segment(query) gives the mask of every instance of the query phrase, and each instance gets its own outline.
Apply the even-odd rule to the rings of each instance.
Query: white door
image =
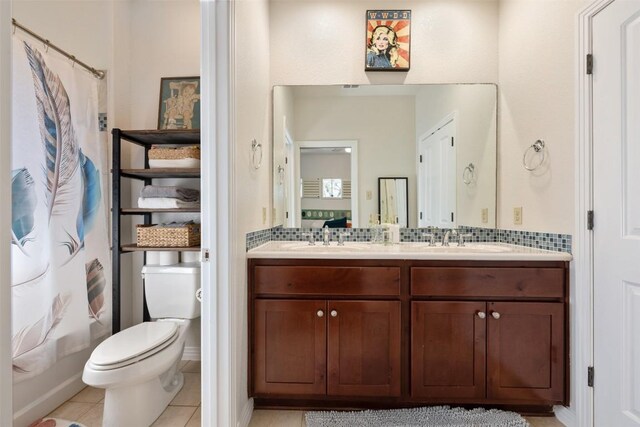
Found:
[[[456,214],[456,161],[455,138],[455,121],[451,119],[434,131],[427,133],[420,138],[418,145],[419,162],[418,171],[418,206],[419,210],[418,221],[419,227],[428,227],[433,226],[443,228],[455,228]]]
[[[616,0],[593,18],[593,133],[594,245],[594,416],[595,426],[640,426],[640,0]]]

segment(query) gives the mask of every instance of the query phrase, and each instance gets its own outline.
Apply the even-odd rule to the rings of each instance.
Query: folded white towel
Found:
[[[184,158],[182,159],[149,159],[149,167],[152,168],[200,168],[200,159],[188,158]]]
[[[148,198],[138,197],[138,208],[156,209],[187,208],[200,208],[200,202],[184,202],[174,198]]]

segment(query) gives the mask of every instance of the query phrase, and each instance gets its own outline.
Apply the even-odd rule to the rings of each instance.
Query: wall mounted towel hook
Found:
[[[262,144],[258,143],[256,139],[251,140],[252,160],[252,165],[256,170],[260,168],[261,166],[263,155]]]
[[[539,139],[534,142],[530,147],[528,147],[523,156],[523,165],[527,171],[533,171],[537,169],[544,163],[546,150],[545,149],[545,142]],[[527,161],[527,156],[530,155],[529,161],[538,155],[539,161],[531,163]]]

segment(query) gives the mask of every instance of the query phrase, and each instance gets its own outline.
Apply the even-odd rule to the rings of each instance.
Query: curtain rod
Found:
[[[76,58],[75,56],[68,53],[55,45],[48,40],[43,38],[27,28],[18,23],[13,17],[12,19],[12,24],[16,27],[20,29],[36,39],[44,43],[47,48],[51,48],[78,64],[87,70],[94,75],[97,79],[103,79],[105,75],[105,71],[97,70],[84,63]]]

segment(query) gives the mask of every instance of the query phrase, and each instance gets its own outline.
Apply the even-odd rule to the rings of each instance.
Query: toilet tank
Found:
[[[196,263],[183,263],[165,266],[155,265],[145,265],[142,270],[145,290],[145,295],[150,316],[155,319],[162,318],[192,319],[200,317],[201,309],[200,303],[196,298],[196,291],[201,287],[200,264]]]

